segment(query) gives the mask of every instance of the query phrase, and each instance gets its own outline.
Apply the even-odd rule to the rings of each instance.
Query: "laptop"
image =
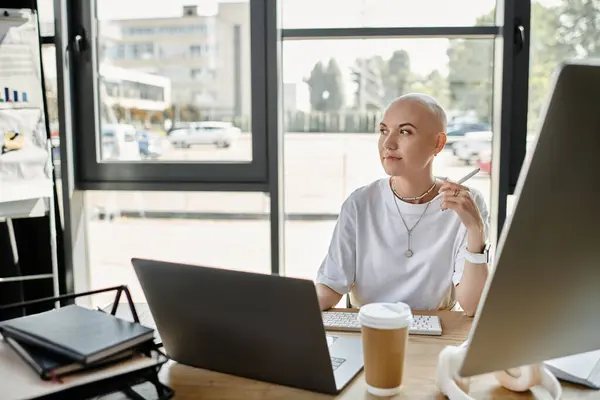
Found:
[[[330,335],[325,332],[314,283],[309,280],[134,258],[132,262],[166,353],[172,359],[182,364],[239,376],[322,393],[338,394],[363,368],[362,342],[360,336]]]

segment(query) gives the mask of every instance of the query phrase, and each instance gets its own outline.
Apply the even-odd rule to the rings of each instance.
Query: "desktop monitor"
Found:
[[[542,122],[530,156],[523,166],[516,189],[516,204],[512,213],[507,219],[497,245],[496,254],[470,334],[468,347],[458,374],[467,377],[541,362],[551,359],[600,349],[600,169],[600,63],[585,63],[567,63],[559,67],[553,76],[552,90],[541,116]]]

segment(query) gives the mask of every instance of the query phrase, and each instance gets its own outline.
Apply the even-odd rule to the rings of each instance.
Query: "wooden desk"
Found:
[[[363,373],[359,374],[355,379],[339,396],[335,397],[228,375],[169,362],[161,371],[161,380],[176,391],[175,399],[213,399],[218,400],[249,399],[377,399],[367,394]],[[402,392],[393,399],[443,399],[435,384],[435,373],[438,355],[445,345],[462,343],[466,338],[473,320],[458,312],[446,311],[435,313],[441,317],[444,332],[442,337],[433,337],[410,335]],[[536,398],[529,393],[515,393],[501,388],[490,374],[472,378],[470,394],[474,399],[531,399]],[[564,399],[600,399],[600,392],[564,383]],[[109,396],[110,400],[125,398],[121,396]]]

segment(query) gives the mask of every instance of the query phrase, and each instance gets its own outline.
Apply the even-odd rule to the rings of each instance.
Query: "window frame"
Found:
[[[97,53],[98,38],[96,12],[96,0],[82,2],[68,2],[68,11],[73,17],[70,25],[69,52],[71,59],[72,80],[75,96],[81,100],[73,105],[75,131],[79,133],[73,138],[76,151],[74,155],[76,188],[83,190],[226,190],[267,191],[269,178],[267,171],[267,133],[265,116],[267,107],[265,91],[266,83],[265,14],[261,2],[249,1],[251,39],[250,44],[251,62],[251,88],[243,88],[251,91],[251,129],[252,161],[196,162],[148,162],[100,161],[101,150],[98,138],[100,129],[99,112],[99,79]],[[74,40],[77,35],[84,39],[79,52]]]
[[[504,226],[507,215],[507,197],[514,194],[525,156],[526,149],[529,79],[531,0],[501,0],[503,7],[497,7],[496,22],[503,27],[502,34],[496,38],[495,55],[495,63],[503,67],[494,69],[495,76],[493,98],[494,107],[493,126],[494,135],[492,143],[491,205],[490,210],[490,244],[495,247]],[[522,26],[522,37],[519,32]]]

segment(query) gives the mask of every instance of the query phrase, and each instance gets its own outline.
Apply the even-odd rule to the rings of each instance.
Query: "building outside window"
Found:
[[[130,50],[130,57],[133,59],[148,59],[153,58],[154,47],[153,43],[139,43],[135,44],[131,44],[129,48]]]
[[[200,57],[202,56],[204,51],[206,48],[201,45],[191,45],[189,49],[191,57]]]

